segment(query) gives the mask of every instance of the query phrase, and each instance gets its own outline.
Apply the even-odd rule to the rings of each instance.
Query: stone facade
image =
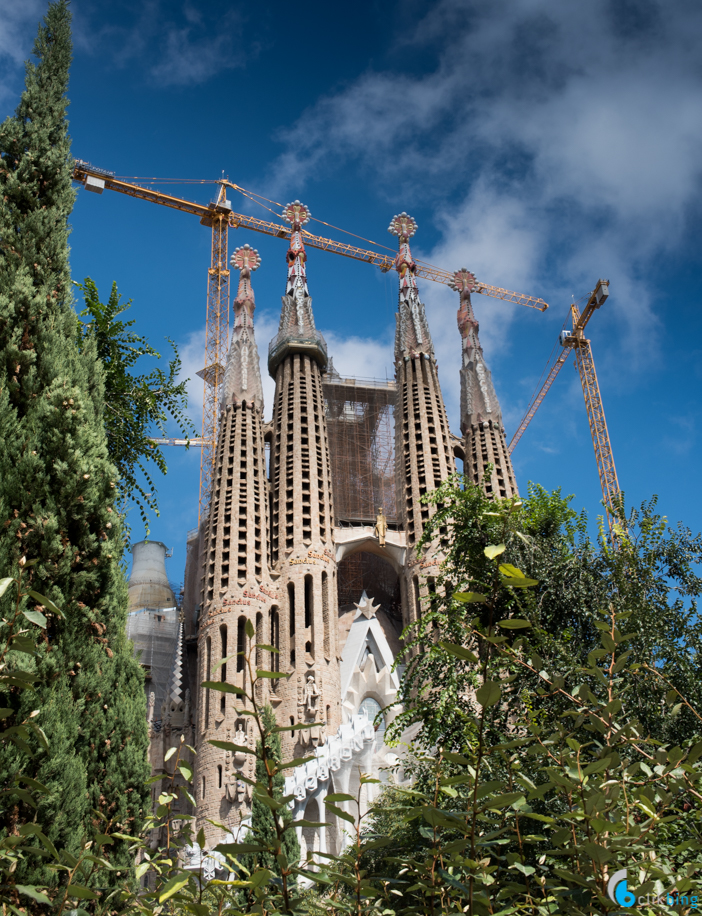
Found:
[[[421,500],[455,471],[454,456],[459,439],[450,433],[428,321],[419,294],[409,241],[417,226],[405,212],[393,218],[389,230],[398,237],[399,296],[395,348],[395,484],[397,521],[390,525],[381,512],[374,523],[336,517],[324,387],[328,363],[326,342],[316,327],[307,282],[303,227],[309,219],[308,209],[297,200],[284,211],[291,228],[286,284],[278,332],[268,348],[268,370],[276,385],[271,423],[264,424],[259,355],[254,334],[252,274],[261,263],[257,251],[246,246],[235,251],[231,262],[240,273],[231,343],[224,378],[213,490],[208,518],[188,536],[184,613],[172,681],[173,707],[164,712],[154,757],[165,776],[163,757],[171,743],[186,734],[195,748],[196,829],[204,828],[209,851],[228,834],[236,836],[251,811],[250,779],[254,776],[254,730],[243,699],[234,693],[202,687],[203,682],[222,681],[235,689],[249,686],[249,662],[240,655],[258,641],[278,651],[252,650],[251,666],[280,673],[282,677],[262,679],[256,701],[271,703],[278,721],[285,758],[313,757],[309,763],[290,772],[286,783],[295,819],[325,820],[323,801],[328,791],[347,792],[357,784],[359,767],[376,771],[399,762],[376,736],[373,723],[377,711],[391,703],[400,684],[392,666],[400,649],[399,630],[422,615],[442,558],[442,531],[421,554],[417,546],[435,509]],[[465,472],[478,482],[488,461],[495,467],[485,489],[499,497],[518,493],[504,441],[500,409],[482,353],[470,301],[471,275],[459,270],[453,286],[460,292],[459,326],[463,348],[461,376],[461,426],[465,439]],[[340,611],[338,566],[358,554],[389,566],[399,579],[401,623],[363,591]],[[327,827],[299,833],[304,850],[339,851],[344,843],[344,824],[327,817]],[[191,863],[217,869],[217,854],[193,848]],[[242,751],[217,749],[212,740],[238,744]],[[343,397],[337,409],[336,422],[343,422]],[[209,821],[226,825],[225,835]],[[311,722],[309,730],[293,728]]]
[[[487,493],[503,499],[518,495],[516,481],[506,442],[500,406],[478,336],[479,326],[473,311],[470,295],[475,289],[475,276],[470,272],[462,268],[454,274],[453,288],[459,292],[458,327],[461,335],[462,349],[460,419],[465,451],[464,472],[475,484],[483,484]],[[492,465],[491,475],[486,479],[487,465]]]

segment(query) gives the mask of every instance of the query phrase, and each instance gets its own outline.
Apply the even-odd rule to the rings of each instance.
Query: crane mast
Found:
[[[560,334],[561,351],[540,390],[532,399],[526,413],[510,443],[508,450],[511,454],[530,422],[572,350],[575,354],[576,365],[580,376],[606,512],[610,535],[614,539],[612,505],[621,494],[600,390],[590,340],[585,337],[584,331],[593,314],[607,300],[609,293],[609,281],[600,278],[581,314],[574,302],[570,307],[574,327],[571,332],[565,331]]]

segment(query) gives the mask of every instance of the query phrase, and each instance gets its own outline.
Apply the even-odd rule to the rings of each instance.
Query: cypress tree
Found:
[[[109,459],[103,420],[104,383],[101,364],[90,340],[79,346],[78,320],[73,307],[68,255],[68,221],[74,201],[66,95],[71,57],[70,14],[66,0],[51,3],[34,45],[37,64],[27,63],[25,90],[15,114],[0,125],[0,502],[0,575],[16,575],[21,556],[38,562],[29,570],[35,590],[47,596],[64,612],[64,620],[46,611],[48,622],[37,658],[19,656],[23,665],[36,665],[37,690],[2,698],[2,705],[15,709],[15,721],[22,721],[31,710],[40,710],[35,720],[48,736],[48,751],[37,744],[32,759],[16,747],[0,751],[0,785],[9,786],[20,770],[44,784],[50,792],[40,800],[37,812],[19,801],[3,828],[35,818],[55,845],[74,853],[99,824],[133,833],[146,806],[147,740],[143,677],[125,636],[127,593],[122,562],[124,539],[118,508],[117,472]],[[18,867],[17,882],[50,885],[60,878],[40,865]],[[114,865],[131,867],[126,842],[106,846],[103,853]],[[103,885],[124,883],[125,872],[94,879]],[[7,596],[0,600],[0,618],[7,612]]]

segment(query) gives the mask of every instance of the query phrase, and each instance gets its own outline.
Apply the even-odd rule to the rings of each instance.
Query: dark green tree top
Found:
[[[144,780],[148,773],[143,676],[125,636],[127,593],[121,561],[125,540],[117,509],[118,471],[109,459],[104,423],[104,373],[92,339],[81,350],[69,272],[68,221],[75,196],[71,186],[72,163],[66,118],[68,80],[71,57],[70,14],[66,0],[51,3],[33,48],[38,62],[27,64],[26,87],[15,114],[0,125],[0,498],[0,577],[16,575],[21,557],[37,562],[26,573],[28,587],[48,597],[64,613],[61,619],[45,608],[47,621],[33,657],[14,652],[9,663],[17,669],[33,667],[38,681],[34,691],[4,693],[0,705],[9,710],[6,723],[22,722],[36,709],[35,720],[48,737],[48,750],[32,740],[31,757],[8,745],[0,747],[0,785],[11,785],[21,772],[47,787],[37,811],[23,802],[2,810],[4,826],[36,821],[55,845],[73,854],[98,823],[138,827],[146,801]],[[36,867],[17,868],[13,882],[50,885],[61,878],[36,860]],[[111,872],[107,881],[123,882],[133,863],[126,843],[116,843],[106,852],[109,859],[125,869],[121,877]],[[8,614],[8,594],[0,598],[0,620]],[[23,607],[33,610],[33,602],[25,597]]]

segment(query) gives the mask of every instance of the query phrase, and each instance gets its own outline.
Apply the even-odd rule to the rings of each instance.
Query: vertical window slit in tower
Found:
[[[223,769],[221,765],[217,765],[218,779],[218,787],[222,789],[223,775]]]
[[[257,644],[255,652],[255,664],[257,669],[261,669],[263,666],[262,650],[260,647],[264,640],[263,635],[263,616],[261,612],[257,612],[256,617],[256,625],[255,632],[256,644]]]
[[[312,641],[314,638],[314,632],[313,621],[314,617],[313,608],[313,580],[311,575],[306,575],[304,579],[304,617],[305,629],[310,631],[309,635],[311,638],[307,643],[311,647],[305,651],[312,652]]]
[[[289,582],[287,587],[288,597],[289,632],[291,639],[291,643],[295,633],[295,588],[294,583]]]
[[[221,654],[221,659],[225,659],[227,656],[227,629],[226,625],[220,625],[220,632]],[[226,683],[227,677],[227,667],[226,663],[221,666],[221,680]]]
[[[208,636],[206,640],[205,669],[205,676],[204,680],[209,681],[211,678],[211,638]],[[209,688],[205,688],[205,707],[204,726],[203,730],[209,728],[210,708],[210,692]]]
[[[291,735],[294,739],[295,733],[295,728],[294,730],[295,721],[294,716],[290,716]]]
[[[240,616],[237,623],[237,659],[236,668],[237,672],[245,672],[246,635],[245,627],[246,623],[246,619],[244,616]]]
[[[322,606],[323,628],[324,654],[327,659],[330,659],[330,635],[329,612],[329,593],[328,576],[326,572],[322,572]]]
[[[270,644],[272,648],[279,651],[270,653],[270,670],[276,672],[280,672],[280,658],[279,654],[280,644],[279,615],[277,606],[272,606],[270,610]],[[278,685],[278,680],[273,680],[272,687],[274,693]]]
[[[413,580],[413,588],[415,604],[415,612],[417,620],[421,618],[421,614],[420,595],[418,577],[414,575]]]

